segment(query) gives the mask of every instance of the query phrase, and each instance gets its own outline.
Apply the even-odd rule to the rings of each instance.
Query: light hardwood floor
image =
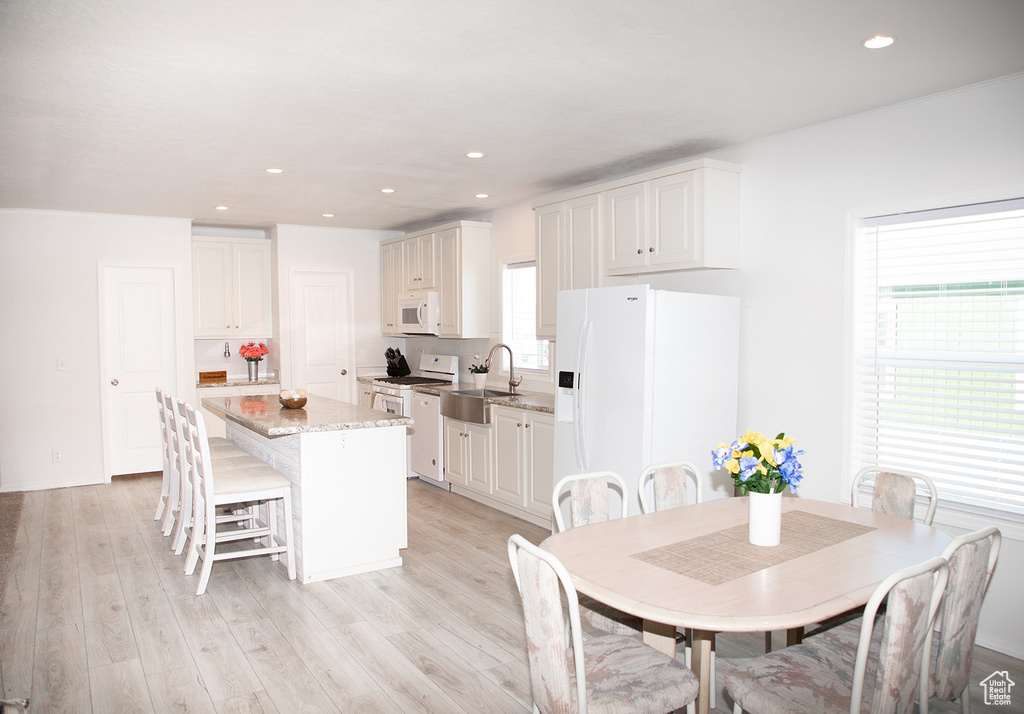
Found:
[[[69,711],[242,712],[529,712],[528,676],[520,606],[507,562],[506,540],[517,531],[535,543],[547,536],[546,530],[419,482],[409,482],[409,542],[401,568],[308,585],[287,580],[284,566],[265,557],[217,563],[206,596],[194,596],[197,576],[186,577],[152,517],[161,481],[155,476],[104,485],[28,493],[17,538],[14,570],[0,615],[0,676],[5,697],[31,697],[31,712]],[[718,646],[718,686],[733,659],[763,652],[763,637],[757,633],[720,635]],[[978,682],[995,670],[1009,670],[1011,679],[1024,683],[1022,662],[980,649],[976,653],[972,690],[976,707],[982,707]],[[731,703],[720,693],[717,712],[730,712]],[[943,704],[931,710],[957,712],[960,708]]]

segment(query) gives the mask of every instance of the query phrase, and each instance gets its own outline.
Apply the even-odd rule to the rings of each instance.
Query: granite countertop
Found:
[[[503,397],[491,397],[487,399],[487,404],[511,407],[531,411],[554,414],[554,395],[546,393],[525,392],[511,396]],[[470,382],[453,386],[443,385],[417,385],[413,387],[413,391],[427,394],[438,395],[443,391],[462,390],[470,390],[474,388]],[[486,387],[498,391],[505,391],[507,384],[495,386]]]
[[[313,395],[309,396],[305,407],[298,409],[289,409],[280,405],[277,395],[244,395],[240,396],[202,398],[202,404],[209,409],[222,413],[228,418],[266,437],[274,437],[305,433],[413,425],[412,418],[397,416],[349,403]]]
[[[200,389],[205,388],[231,387],[238,386],[280,385],[280,380],[276,379],[263,379],[255,381],[250,381],[246,379],[229,380],[220,382],[215,382],[197,383],[196,387]]]

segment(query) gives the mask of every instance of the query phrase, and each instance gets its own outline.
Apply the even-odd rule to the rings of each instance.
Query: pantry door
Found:
[[[156,387],[177,393],[177,358],[174,295],[174,269],[167,267],[129,267],[100,265],[101,310],[100,319],[101,341],[100,378],[106,476],[160,471],[162,467],[162,446],[157,417]]]
[[[354,334],[350,272],[293,271],[291,278],[292,367],[293,388],[304,387],[308,393],[348,402],[355,402],[355,374],[353,352]]]

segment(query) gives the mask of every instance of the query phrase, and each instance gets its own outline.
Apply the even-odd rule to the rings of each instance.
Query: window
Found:
[[[922,472],[935,480],[943,508],[1024,523],[1024,201],[1012,201],[864,220],[856,241],[851,474],[863,466],[876,464]]]
[[[502,323],[502,341],[510,347],[514,355],[516,370],[529,370],[547,373],[549,369],[549,341],[536,339],[536,267],[534,261],[510,263],[504,265],[502,287],[503,292],[502,299],[503,318]],[[504,370],[508,371],[508,356],[506,351],[502,350]]]

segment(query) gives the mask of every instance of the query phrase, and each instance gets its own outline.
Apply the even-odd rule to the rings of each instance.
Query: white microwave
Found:
[[[437,335],[439,326],[439,296],[437,291],[418,291],[401,295],[398,301],[398,323],[401,332],[408,334],[424,334]]]

